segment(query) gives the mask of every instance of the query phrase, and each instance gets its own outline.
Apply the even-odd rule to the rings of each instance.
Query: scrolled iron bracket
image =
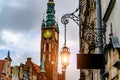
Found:
[[[69,19],[68,18],[72,19],[77,25],[80,25],[79,16],[76,16],[75,13],[80,9],[76,9],[73,13],[63,15],[61,19],[61,22],[65,25],[67,25],[69,23]]]

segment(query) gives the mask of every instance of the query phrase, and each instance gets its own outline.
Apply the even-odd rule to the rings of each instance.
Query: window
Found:
[[[46,51],[46,44],[44,44],[44,49],[43,49],[45,53]]]
[[[9,64],[8,67],[9,69]]]
[[[49,50],[49,46],[47,42],[46,47],[47,52]]]
[[[49,52],[51,52],[51,44],[49,44]]]

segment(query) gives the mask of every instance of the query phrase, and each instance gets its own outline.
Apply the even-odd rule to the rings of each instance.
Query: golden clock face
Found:
[[[58,40],[58,34],[59,33],[55,32],[55,39]]]
[[[50,30],[45,30],[43,34],[44,38],[50,38],[52,35],[52,31]]]

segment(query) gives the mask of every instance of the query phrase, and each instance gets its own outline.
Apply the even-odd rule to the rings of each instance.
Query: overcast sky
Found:
[[[10,50],[12,61],[12,65],[18,65],[22,62],[24,64],[27,58],[27,57],[31,57],[33,62],[34,62],[39,65],[40,63],[39,57],[40,55],[40,47],[41,25],[42,19],[46,17],[46,9],[48,0],[0,0],[0,59],[4,59],[7,55],[7,51]],[[67,45],[70,49],[71,53],[70,61],[70,65],[67,68],[67,80],[78,80],[79,78],[79,70],[76,69],[76,55],[79,51],[78,34],[78,27],[76,23],[71,20],[70,19],[70,23],[67,26]],[[58,23],[60,31],[60,44],[59,48],[61,48],[63,46],[64,40],[64,27],[62,23],[61,22],[61,18],[64,14],[73,12],[74,11],[75,11],[78,6],[78,0],[54,0],[55,4],[56,4],[55,7],[56,12],[55,17],[56,15],[56,20]],[[59,68],[61,67],[60,65]],[[60,68],[59,71],[60,73]],[[45,16],[44,14],[45,12]]]

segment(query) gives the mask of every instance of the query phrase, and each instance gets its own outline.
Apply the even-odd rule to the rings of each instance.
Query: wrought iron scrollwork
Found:
[[[76,9],[73,13],[63,15],[61,19],[61,22],[65,25],[69,23],[69,19],[68,21],[69,18],[73,20],[77,25],[80,25],[79,20],[79,16],[76,16],[75,13],[80,9]]]
[[[79,26],[80,30],[80,35],[79,33],[80,41],[83,40],[89,44],[89,45],[93,45],[94,42],[94,46],[97,47],[98,47],[98,43],[99,39],[98,34],[98,30],[101,30],[99,29],[94,27],[94,25],[89,25],[83,24],[85,23],[81,21],[80,18],[79,14],[77,15],[76,15],[79,10],[79,8],[77,8],[74,12],[67,14],[63,15],[61,19],[61,22],[65,25],[67,25],[69,23],[69,19],[71,19]],[[106,37],[105,34],[106,28],[104,26],[105,26],[104,24],[103,28],[102,30],[101,28],[103,35],[102,34],[104,43],[106,42],[105,37]],[[86,5],[85,1],[84,4]]]

